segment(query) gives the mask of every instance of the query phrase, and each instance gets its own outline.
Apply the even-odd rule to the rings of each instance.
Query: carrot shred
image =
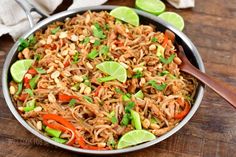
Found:
[[[165,47],[167,45],[168,41],[168,37],[166,33],[165,32],[164,38],[164,42],[163,40],[162,46]]]

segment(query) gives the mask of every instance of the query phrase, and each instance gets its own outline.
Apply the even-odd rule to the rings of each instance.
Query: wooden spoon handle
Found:
[[[219,81],[212,78],[206,74],[200,71],[192,65],[187,65],[189,66],[184,66],[181,70],[192,75],[202,82],[208,86],[221,96],[227,101],[234,107],[236,108],[236,93],[229,89],[228,85],[225,84]]]

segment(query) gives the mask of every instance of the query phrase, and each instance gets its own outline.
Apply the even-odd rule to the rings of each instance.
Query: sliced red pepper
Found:
[[[75,99],[79,100],[79,97],[71,95],[63,94],[64,93],[59,93],[58,96],[59,101],[65,102],[69,102],[71,99]]]
[[[65,61],[64,67],[68,67],[70,64],[70,62],[68,60],[66,63]]]
[[[185,102],[185,107],[183,111],[179,113],[174,116],[175,119],[180,119],[180,120],[184,118],[188,113],[190,110],[190,106],[188,102]]]
[[[94,92],[94,96],[98,96],[100,90],[102,86],[98,86]]]
[[[164,42],[163,40],[162,46],[165,47],[167,45],[168,41],[168,37],[166,33],[165,32],[164,38]]]
[[[30,68],[27,73],[34,75],[38,73],[37,72],[34,68]]]
[[[43,124],[53,129],[60,130],[60,131],[65,132],[67,127],[68,128],[76,135],[75,132],[76,132],[76,128],[68,121],[62,117],[54,114],[46,114],[44,115],[43,116]],[[94,150],[106,150],[110,149],[108,147],[104,148],[97,147],[95,146],[91,146],[85,143],[84,139],[82,138],[84,137],[76,137],[78,138],[78,142],[81,148],[85,149]],[[56,124],[52,124],[48,123],[48,120],[54,120],[59,123],[62,125]],[[69,145],[73,145],[75,141],[75,139],[74,139],[69,143],[67,144]]]
[[[30,79],[28,77],[24,77],[23,81],[24,83],[24,87],[26,88],[30,88],[30,83],[29,85]]]
[[[21,94],[19,98],[17,98],[21,101],[25,101],[28,95],[29,94]]]

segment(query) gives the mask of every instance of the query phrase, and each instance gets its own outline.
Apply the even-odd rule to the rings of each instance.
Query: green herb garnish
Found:
[[[109,47],[104,45],[103,45],[101,49],[99,50],[99,54],[107,56],[105,55],[107,55],[109,51]]]
[[[79,52],[77,50],[76,52],[72,58],[73,58],[72,64],[77,64],[79,60]]]
[[[39,54],[35,54],[34,56],[34,60],[39,61],[41,59],[41,55]]]
[[[93,103],[93,99],[91,97],[84,95],[83,97],[87,102],[92,103]]]
[[[92,45],[96,46],[99,46],[101,44],[100,40],[95,40],[94,44]]]
[[[54,28],[56,29],[51,30],[52,35],[53,34],[56,34],[60,29],[59,25],[58,27]]]
[[[155,37],[154,36],[151,40],[151,42],[157,42],[157,38]]]
[[[23,90],[32,97],[34,96],[33,91],[31,89],[27,88],[28,89]]]
[[[95,59],[99,54],[96,49],[94,49],[86,56],[90,59]]]
[[[102,39],[106,38],[106,34],[105,36],[101,28],[98,23],[95,23],[93,27],[92,26],[93,35],[98,38]]]
[[[104,27],[106,30],[109,30],[110,28],[109,24],[105,24]]]
[[[47,71],[42,68],[35,68],[36,71],[40,74],[45,74],[46,72]]]
[[[34,35],[31,35],[27,38],[29,39],[26,39],[20,38],[19,41],[20,44],[18,48],[18,51],[21,51],[30,46],[36,43],[36,37],[35,39]]]
[[[146,82],[157,90],[160,91],[162,91],[166,88],[167,84],[163,83],[160,85],[157,84],[155,80],[149,80],[151,81]]]
[[[85,39],[81,42],[84,44],[88,44],[90,42],[90,38],[89,37],[85,37]]]
[[[160,61],[165,64],[168,64],[172,62],[175,57],[175,54],[173,54],[167,59],[166,60],[163,56],[159,56]]]
[[[133,76],[133,78],[137,78],[138,79],[142,77],[143,76],[142,72],[138,70],[138,72],[137,70]]]
[[[125,112],[128,113],[129,113],[131,109],[135,106],[135,103],[133,102],[128,102],[126,106],[125,107]]]
[[[170,74],[168,73],[170,72],[165,70],[161,72],[160,75],[161,76],[165,76],[163,75]]]
[[[131,117],[130,113],[125,113],[121,121],[121,125],[126,126],[128,125],[131,119]]]

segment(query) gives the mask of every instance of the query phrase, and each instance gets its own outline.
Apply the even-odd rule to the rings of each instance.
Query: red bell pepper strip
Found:
[[[70,65],[70,62],[68,61],[64,63],[64,67],[66,67]]]
[[[38,73],[37,72],[34,68],[30,68],[27,73],[34,75]]]
[[[94,92],[94,96],[98,96],[100,90],[102,86],[98,86]]]
[[[25,101],[28,95],[29,94],[21,94],[19,98],[17,98],[21,101]]]
[[[64,93],[59,93],[58,96],[59,101],[65,102],[69,102],[71,99],[75,99],[79,100],[79,97],[71,95],[63,94]]]
[[[167,45],[168,41],[168,37],[166,33],[165,32],[164,38],[164,42],[163,40],[162,46],[165,47]]]
[[[190,110],[190,106],[188,102],[185,102],[185,107],[183,111],[179,113],[174,116],[175,119],[180,119],[180,120],[184,118],[188,113]]]
[[[24,83],[24,87],[26,88],[30,88],[30,83],[29,85],[30,79],[28,77],[24,77],[23,81]]]
[[[75,134],[76,129],[72,124],[62,117],[54,114],[47,114],[43,115],[43,124],[53,129],[59,130],[63,132],[64,132],[68,129],[65,128],[71,129],[70,130]],[[59,123],[62,125],[56,124],[52,124],[48,123],[48,120],[54,120]],[[75,141],[75,139],[72,139],[70,143],[66,143],[69,145],[73,145]]]
[[[75,135],[76,129],[72,124],[62,117],[54,114],[46,114],[44,115],[43,116],[43,124],[53,129],[60,130],[60,131],[65,132],[67,129],[66,128],[70,129]],[[106,150],[110,149],[108,147],[104,148],[100,148],[95,146],[91,146],[85,143],[84,139],[82,138],[84,137],[76,137],[78,138],[78,142],[81,148],[85,149],[96,150]],[[59,123],[62,125],[56,124],[52,124],[48,123],[48,120],[54,120]],[[70,143],[67,144],[70,145],[74,144],[75,140],[74,138]]]

